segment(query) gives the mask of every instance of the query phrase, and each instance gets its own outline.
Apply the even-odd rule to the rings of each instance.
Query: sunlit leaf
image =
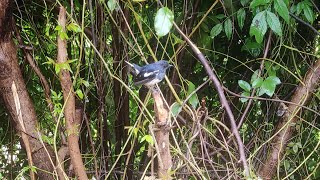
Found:
[[[168,8],[167,7],[163,7],[158,10],[155,17],[154,27],[155,27],[156,34],[161,37],[164,36],[169,33],[173,25],[174,15],[172,11]]]
[[[70,23],[67,27],[68,30],[71,31],[75,32],[76,33],[81,32],[81,28],[76,24],[74,23]]]
[[[84,96],[82,90],[81,89],[77,89],[76,92],[77,96],[81,99],[83,99]]]
[[[146,141],[150,144],[152,145],[154,142],[152,136],[147,134],[146,136],[145,134],[144,138],[143,136],[140,142],[142,143],[142,142]]]

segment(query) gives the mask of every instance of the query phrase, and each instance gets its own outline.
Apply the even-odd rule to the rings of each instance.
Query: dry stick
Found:
[[[175,23],[173,23],[173,24],[176,29],[180,34],[187,42],[190,46],[204,67],[209,77],[213,83],[217,91],[222,105],[225,109],[229,118],[231,125],[231,129],[236,138],[239,150],[240,156],[240,160],[243,164],[244,172],[245,177],[250,177],[249,168],[247,164],[246,157],[244,150],[244,146],[237,128],[237,126],[235,122],[234,116],[229,105],[220,82],[217,77],[214,73],[207,60],[205,57],[194,43],[183,33]]]
[[[67,70],[64,69],[60,71],[59,76],[65,103],[64,113],[66,121],[66,125],[68,137],[67,136],[68,141],[68,145],[70,154],[71,162],[74,168],[74,170],[77,176],[77,179],[82,180],[86,180],[88,179],[82,159],[81,153],[79,147],[78,141],[79,139],[78,135],[79,133],[80,119],[76,118],[75,102],[75,98],[73,88],[72,80],[70,74]],[[57,45],[58,49],[57,56],[57,63],[66,63],[67,59],[67,41],[59,36],[57,38]],[[65,8],[61,5],[59,14],[58,19],[59,24],[64,32],[66,27],[66,12]]]
[[[32,169],[33,167],[32,154],[30,144],[28,137],[25,133],[26,131],[24,123],[22,116],[21,108],[18,94],[16,86],[14,80],[12,83],[12,91],[15,104],[16,111],[19,122],[22,129],[21,134],[22,138],[25,143],[25,148],[27,153],[28,161],[30,168],[30,176],[31,180],[36,180],[35,175]]]

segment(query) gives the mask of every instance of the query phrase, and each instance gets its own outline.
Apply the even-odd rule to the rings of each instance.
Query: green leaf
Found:
[[[168,8],[167,7],[163,7],[158,10],[155,17],[155,21],[154,25],[156,33],[159,37],[166,36],[164,35],[168,34],[171,29],[173,25],[174,15],[172,11]]]
[[[115,11],[113,10],[118,10],[119,9],[119,5],[117,0],[108,0],[107,5],[111,12]]]
[[[280,79],[276,76],[269,76],[268,79],[267,77],[265,81],[269,81],[276,85],[281,84],[281,83]]]
[[[243,80],[239,80],[238,83],[241,88],[247,92],[250,92],[251,88],[251,85],[247,82]]]
[[[263,82],[263,79],[260,77],[258,78],[257,79],[253,81],[252,86],[254,88],[262,87],[261,86]]]
[[[253,84],[254,81],[259,78],[259,70],[255,70],[257,71],[253,71],[255,72],[252,74],[250,83]]]
[[[188,99],[188,102],[193,106],[191,107],[196,108],[199,103],[199,101],[196,93],[194,93],[193,92],[195,91],[195,85],[190,81],[188,81],[188,87],[187,96],[189,96],[189,95],[193,93],[194,94]]]
[[[244,6],[250,2],[250,0],[240,0],[241,5]]]
[[[74,23],[70,23],[67,27],[68,30],[71,31],[75,32],[76,33],[81,32],[81,28],[76,24]]]
[[[141,143],[145,141],[146,141],[150,144],[153,145],[154,142],[152,136],[150,135],[144,135],[146,136],[142,137],[141,142],[140,140]]]
[[[76,92],[77,96],[81,99],[83,99],[84,96],[82,90],[81,89],[77,89]]]
[[[62,30],[62,26],[61,25],[57,25],[55,28],[56,31],[61,31]]]
[[[306,5],[302,2],[301,2],[297,4],[296,11],[296,15],[300,15],[303,9],[304,9],[304,5]]]
[[[276,86],[277,85],[281,83],[280,79],[278,77],[274,76],[270,76],[264,80],[261,86],[261,88],[262,92],[266,93],[269,97],[273,96]]]
[[[251,0],[250,7],[252,9],[260,5],[264,5],[269,3],[271,1],[269,0],[253,0],[252,2]]]
[[[257,42],[252,40],[252,38],[247,38],[244,45],[242,46],[241,51],[248,51],[252,56],[257,57],[259,56],[262,50],[262,45],[258,43]]]
[[[296,144],[291,148],[293,148],[293,152],[296,153],[298,152],[298,148],[299,149],[297,145]]]
[[[283,0],[275,0],[274,3],[274,8],[279,15],[288,23],[289,23],[289,12],[288,8],[286,4]]]
[[[230,18],[228,18],[224,23],[224,30],[228,39],[230,40],[231,39],[232,31],[233,27],[232,29],[232,22]]]
[[[184,42],[184,41],[175,35],[174,34],[173,32],[171,35],[173,37],[174,41],[173,45],[180,44]]]
[[[286,170],[289,170],[290,166],[290,162],[288,160],[284,160],[284,166]]]
[[[249,97],[250,95],[250,93],[248,92],[244,92],[240,94],[242,95],[241,96]],[[248,98],[240,98],[240,100],[243,104],[244,103],[248,101]]]
[[[66,32],[65,31],[61,31],[59,34],[59,37],[63,40],[68,39],[68,36]]]
[[[265,94],[266,92],[266,90],[261,87],[259,88],[258,88],[257,92],[257,96],[261,96]],[[262,85],[261,84],[261,86],[262,86]]]
[[[213,38],[220,34],[222,30],[222,28],[223,28],[221,23],[220,23],[216,25],[211,29],[210,34],[211,38]]]
[[[182,107],[179,103],[175,102],[171,107],[171,112],[174,117],[178,117],[176,116],[181,112],[182,108]]]
[[[267,30],[267,25],[265,11],[263,11],[256,14],[256,15],[253,19],[250,28],[250,36],[255,36],[256,41],[259,43],[261,43],[263,40],[263,38]]]
[[[71,72],[72,74],[72,71],[68,63],[66,62],[62,63],[55,63],[55,70],[56,74],[60,74],[58,73],[62,70],[60,69],[64,70],[67,70]]]
[[[273,13],[269,11],[267,11],[267,15],[266,16],[267,22],[269,26],[272,30],[274,32],[281,37],[282,35],[282,31],[280,22],[278,17]]]
[[[310,6],[306,5],[305,4],[303,11],[305,17],[312,25],[314,21],[314,14]]]
[[[238,10],[237,15],[238,24],[241,30],[243,28],[245,20],[246,14],[245,10],[242,8]]]

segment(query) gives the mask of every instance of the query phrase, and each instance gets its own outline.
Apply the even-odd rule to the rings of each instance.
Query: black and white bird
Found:
[[[131,72],[134,76],[133,81],[134,81],[134,85],[144,85],[150,88],[152,87],[163,80],[165,76],[166,72],[167,69],[172,66],[165,60],[161,60],[141,67],[133,63],[126,62],[131,68]]]

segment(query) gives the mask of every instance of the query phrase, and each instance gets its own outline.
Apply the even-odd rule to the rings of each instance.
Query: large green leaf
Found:
[[[273,96],[276,86],[277,85],[281,83],[280,79],[278,77],[274,76],[270,76],[264,80],[261,86],[261,88],[262,92],[266,93],[269,97]]]
[[[155,29],[157,35],[161,37],[164,36],[169,33],[173,25],[174,15],[172,11],[168,8],[167,7],[163,7],[158,10],[155,17],[155,21],[154,25]]]
[[[230,18],[228,18],[224,23],[224,28],[227,38],[230,40],[232,33],[232,28],[233,30],[232,26],[232,22]]]
[[[306,19],[312,24],[313,24],[314,20],[314,14],[310,6],[306,4],[304,6],[303,12]]]
[[[245,10],[242,8],[238,10],[237,15],[238,24],[241,30],[243,28],[245,20],[246,14]]]
[[[277,35],[282,36],[282,31],[280,22],[278,17],[273,13],[269,11],[267,11],[267,13],[266,17],[268,25],[272,30],[272,31],[276,33]]]
[[[256,14],[256,15],[253,19],[250,28],[250,36],[255,36],[256,41],[259,43],[261,43],[263,40],[263,38],[267,30],[266,13],[267,12],[263,11]]]
[[[274,3],[274,8],[279,15],[288,23],[289,23],[289,13],[286,3],[282,0],[275,0]]]
[[[223,28],[221,23],[220,23],[216,25],[211,29],[210,34],[211,38],[213,38],[220,34]]]
[[[250,92],[251,88],[251,85],[247,82],[243,80],[239,80],[238,83],[241,88],[247,92]]]

